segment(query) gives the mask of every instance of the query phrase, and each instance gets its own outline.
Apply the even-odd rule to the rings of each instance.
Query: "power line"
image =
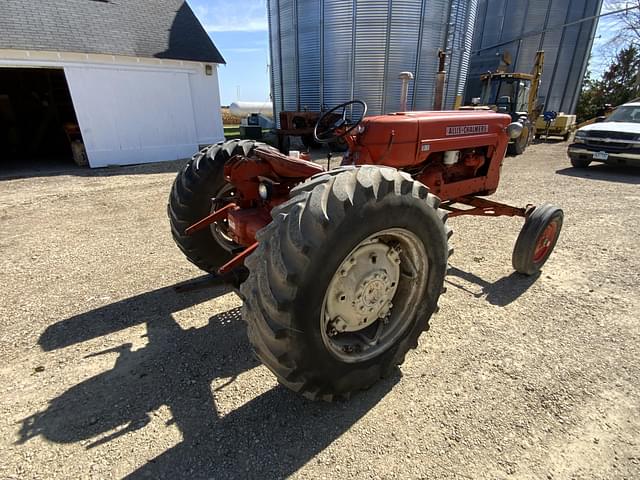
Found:
[[[476,54],[486,50],[490,50],[498,47],[503,46],[522,39],[535,36],[540,35],[554,29],[562,28],[578,24],[611,15],[627,12],[634,9],[640,9],[640,4],[635,6],[627,7],[613,11],[603,13],[587,17],[560,25],[537,31],[525,33],[517,37],[510,40],[501,42],[490,46],[481,48],[472,52],[472,54]]]

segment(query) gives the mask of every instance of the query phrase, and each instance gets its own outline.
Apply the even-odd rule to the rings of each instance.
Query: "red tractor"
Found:
[[[248,324],[249,338],[258,357],[285,386],[309,398],[334,399],[368,387],[403,361],[408,350],[415,347],[437,307],[451,252],[448,242],[452,232],[445,221],[458,215],[517,216],[526,218],[512,254],[515,271],[534,276],[550,256],[562,227],[563,211],[551,205],[517,208],[482,198],[495,192],[508,140],[519,136],[523,127],[508,115],[487,111],[402,112],[365,118],[367,105],[358,100],[342,104],[322,115],[314,129],[315,140],[326,143],[342,137],[350,146],[339,168],[327,171],[316,163],[286,156],[266,144],[234,140],[204,148],[179,172],[172,189],[168,209],[174,239],[189,260],[205,271],[220,274],[237,273],[244,302],[243,317]]]

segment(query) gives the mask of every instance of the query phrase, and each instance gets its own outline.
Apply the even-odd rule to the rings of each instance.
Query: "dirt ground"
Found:
[[[494,198],[518,204],[552,202],[565,208],[565,224],[559,244],[539,278],[524,278],[512,272],[510,253],[521,223],[520,219],[451,219],[455,250],[440,313],[432,319],[432,326],[395,376],[343,403],[311,403],[278,386],[270,372],[255,360],[247,343],[237,295],[223,287],[178,293],[173,287],[202,275],[174,247],[166,217],[166,198],[179,163],[89,171],[75,170],[0,181],[0,266],[2,274],[0,369],[0,478],[9,478],[309,478],[411,478],[640,479],[640,170],[595,166],[583,172],[571,168],[565,156],[566,143],[534,145],[522,157],[505,159],[501,188]]]

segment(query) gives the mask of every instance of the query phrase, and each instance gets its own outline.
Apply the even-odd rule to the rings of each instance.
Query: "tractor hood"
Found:
[[[609,122],[605,121],[605,122],[594,123],[590,125],[580,128],[578,131],[587,133],[591,131],[607,132],[624,133],[631,133],[635,134],[640,135],[640,123],[628,122]]]
[[[435,153],[490,146],[503,152],[508,140],[505,128],[512,122],[509,115],[484,110],[478,111],[420,111],[401,112],[365,118],[352,149],[354,155],[353,162],[357,164],[365,163],[382,164],[397,167],[406,167],[423,163],[431,155]]]

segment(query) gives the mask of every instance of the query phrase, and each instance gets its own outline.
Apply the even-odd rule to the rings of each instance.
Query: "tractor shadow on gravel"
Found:
[[[445,283],[468,293],[477,298],[485,296],[487,301],[493,305],[500,306],[505,306],[511,303],[517,299],[523,294],[536,282],[540,275],[540,273],[531,276],[527,276],[514,272],[494,282],[489,282],[471,272],[467,272],[452,266],[448,269]],[[452,279],[452,277],[456,277],[467,282],[472,283],[481,287],[481,292],[474,291]]]
[[[570,167],[562,169],[556,171],[557,174],[579,178],[591,179],[596,180],[623,183],[635,185],[640,184],[640,167],[621,166],[602,164],[594,164],[586,168],[576,168]]]
[[[279,386],[257,395],[234,389],[233,383],[240,374],[258,366],[246,337],[246,329],[238,308],[211,317],[206,326],[184,330],[172,317],[173,313],[229,292],[225,286],[178,293],[173,286],[141,294],[61,321],[44,330],[39,342],[44,351],[52,351],[143,323],[147,326],[147,345],[134,351],[130,342],[108,350],[91,353],[84,358],[110,353],[119,353],[114,367],[70,388],[49,402],[48,408],[23,420],[17,443],[21,444],[36,436],[61,444],[82,442],[86,449],[97,448],[125,435],[134,435],[135,445],[154,442],[153,430],[159,428],[158,408],[168,406],[172,417],[166,424],[168,428],[178,427],[183,440],[132,473],[130,478],[280,478],[292,474],[339,437],[383,398],[398,380],[399,372],[348,402],[330,404],[309,402]],[[218,395],[240,406],[222,415],[216,405]],[[139,452],[132,452],[132,456],[143,458],[148,452],[142,447]],[[154,422],[146,433],[144,427]]]

